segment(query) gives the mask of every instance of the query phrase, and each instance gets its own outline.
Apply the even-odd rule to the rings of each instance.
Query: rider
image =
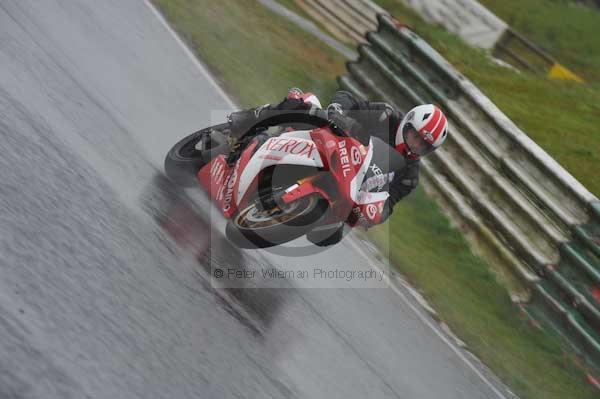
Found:
[[[444,142],[448,134],[448,125],[446,117],[437,106],[430,104],[416,106],[404,116],[392,105],[381,102],[371,102],[357,98],[349,91],[337,91],[327,109],[327,117],[340,128],[357,139],[364,145],[368,145],[370,136],[378,137],[403,156],[406,162],[402,169],[394,171],[387,189],[389,196],[386,201],[378,223],[383,223],[390,215],[395,204],[415,189],[418,183],[420,163],[420,158],[432,152]],[[311,106],[322,107],[315,95],[305,94],[299,89],[293,87],[282,102],[275,106],[268,104],[255,109],[231,114],[232,132],[235,138],[235,131],[244,132],[247,125],[253,125],[263,109],[280,110],[308,110]],[[343,233],[343,223],[319,228],[307,235],[308,240],[319,246],[335,244],[341,240]],[[235,157],[236,152],[232,152],[231,156]],[[367,218],[360,218],[364,222]],[[365,227],[371,227],[368,223]]]

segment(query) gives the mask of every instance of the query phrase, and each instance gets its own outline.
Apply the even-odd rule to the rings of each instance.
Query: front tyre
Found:
[[[327,209],[327,202],[315,194],[299,199],[287,205],[269,210],[261,209],[260,203],[254,203],[239,212],[227,222],[226,234],[230,241],[240,248],[264,248],[279,245],[305,235],[318,225]]]
[[[165,158],[164,167],[167,177],[179,186],[188,187],[193,186],[197,183],[196,176],[197,172],[215,156],[222,153],[227,153],[229,148],[226,137],[222,132],[229,128],[229,124],[222,124],[198,131],[184,138],[174,145]]]

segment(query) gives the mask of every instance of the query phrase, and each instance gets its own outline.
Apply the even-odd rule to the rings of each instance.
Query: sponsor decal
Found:
[[[223,199],[223,197],[225,186],[223,185],[221,185],[218,190],[216,198],[217,198],[217,201],[219,201]]]
[[[351,156],[352,164],[354,165],[358,165],[361,163],[362,159],[362,157],[358,148],[354,146],[352,146],[351,149]]]
[[[377,192],[382,190],[385,185],[388,181],[388,175],[383,174],[382,170],[375,164],[368,166],[373,174],[373,175],[364,181],[361,186],[361,190],[366,191],[373,191],[375,188]]]
[[[233,172],[229,178],[226,182],[226,187],[223,208],[224,212],[228,212],[231,208],[231,203],[233,195],[233,191],[238,175],[238,170],[240,162],[238,159],[235,166]]]
[[[210,172],[212,176],[213,176],[219,172],[223,167],[223,163],[218,160],[216,160],[212,163],[211,167]]]
[[[370,205],[367,205],[366,210],[368,218],[372,220],[374,219],[376,215],[378,210],[376,205],[372,204],[368,204]]]
[[[226,168],[223,163],[223,162],[218,160],[212,163],[210,173],[212,182],[217,185],[222,183],[222,181],[225,175]]]
[[[305,156],[307,158],[312,159],[314,155],[313,154],[316,150],[316,146],[312,141],[306,140],[302,140],[291,138],[280,137],[278,138],[270,138],[265,147],[266,151],[270,151],[283,152],[289,154],[301,156]]]
[[[336,146],[335,141],[331,140],[328,140],[326,144],[327,149],[328,148],[332,148]]]
[[[372,172],[375,176],[382,175],[382,173],[383,173],[381,169],[377,164],[373,163],[373,164],[369,166]]]
[[[344,178],[345,177],[350,173],[351,169],[349,162],[348,153],[347,149],[346,148],[346,142],[345,140],[341,140],[338,145],[338,150]]]
[[[267,159],[271,160],[280,161],[284,158],[280,156],[276,156],[268,154],[269,155],[264,155],[258,156],[258,158],[263,159]]]
[[[366,219],[359,206],[355,206],[352,210],[353,214],[357,217],[359,223],[366,223]]]
[[[415,113],[416,112],[412,111],[406,116],[407,120],[408,121],[412,121],[414,119]]]

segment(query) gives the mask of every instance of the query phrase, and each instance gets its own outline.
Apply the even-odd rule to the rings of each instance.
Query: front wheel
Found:
[[[213,158],[219,154],[227,153],[229,149],[227,138],[222,132],[228,130],[230,125],[226,123],[206,128],[194,133],[184,138],[174,145],[165,158],[164,167],[167,177],[179,186],[189,187],[197,184],[196,177],[197,172]]]
[[[241,248],[264,248],[279,245],[305,235],[318,225],[327,209],[327,202],[317,195],[310,195],[283,206],[267,210],[262,209],[259,203],[253,203],[235,215],[228,223],[226,229],[226,235],[234,244]]]

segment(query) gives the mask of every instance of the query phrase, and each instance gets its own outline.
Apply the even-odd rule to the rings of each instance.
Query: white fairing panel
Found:
[[[318,151],[316,144],[311,140],[310,131],[294,131],[270,138],[259,148],[250,160],[242,172],[240,179],[236,200],[236,204],[239,205],[248,188],[258,173],[265,168],[277,164],[285,164],[320,167],[323,167],[323,163]]]

